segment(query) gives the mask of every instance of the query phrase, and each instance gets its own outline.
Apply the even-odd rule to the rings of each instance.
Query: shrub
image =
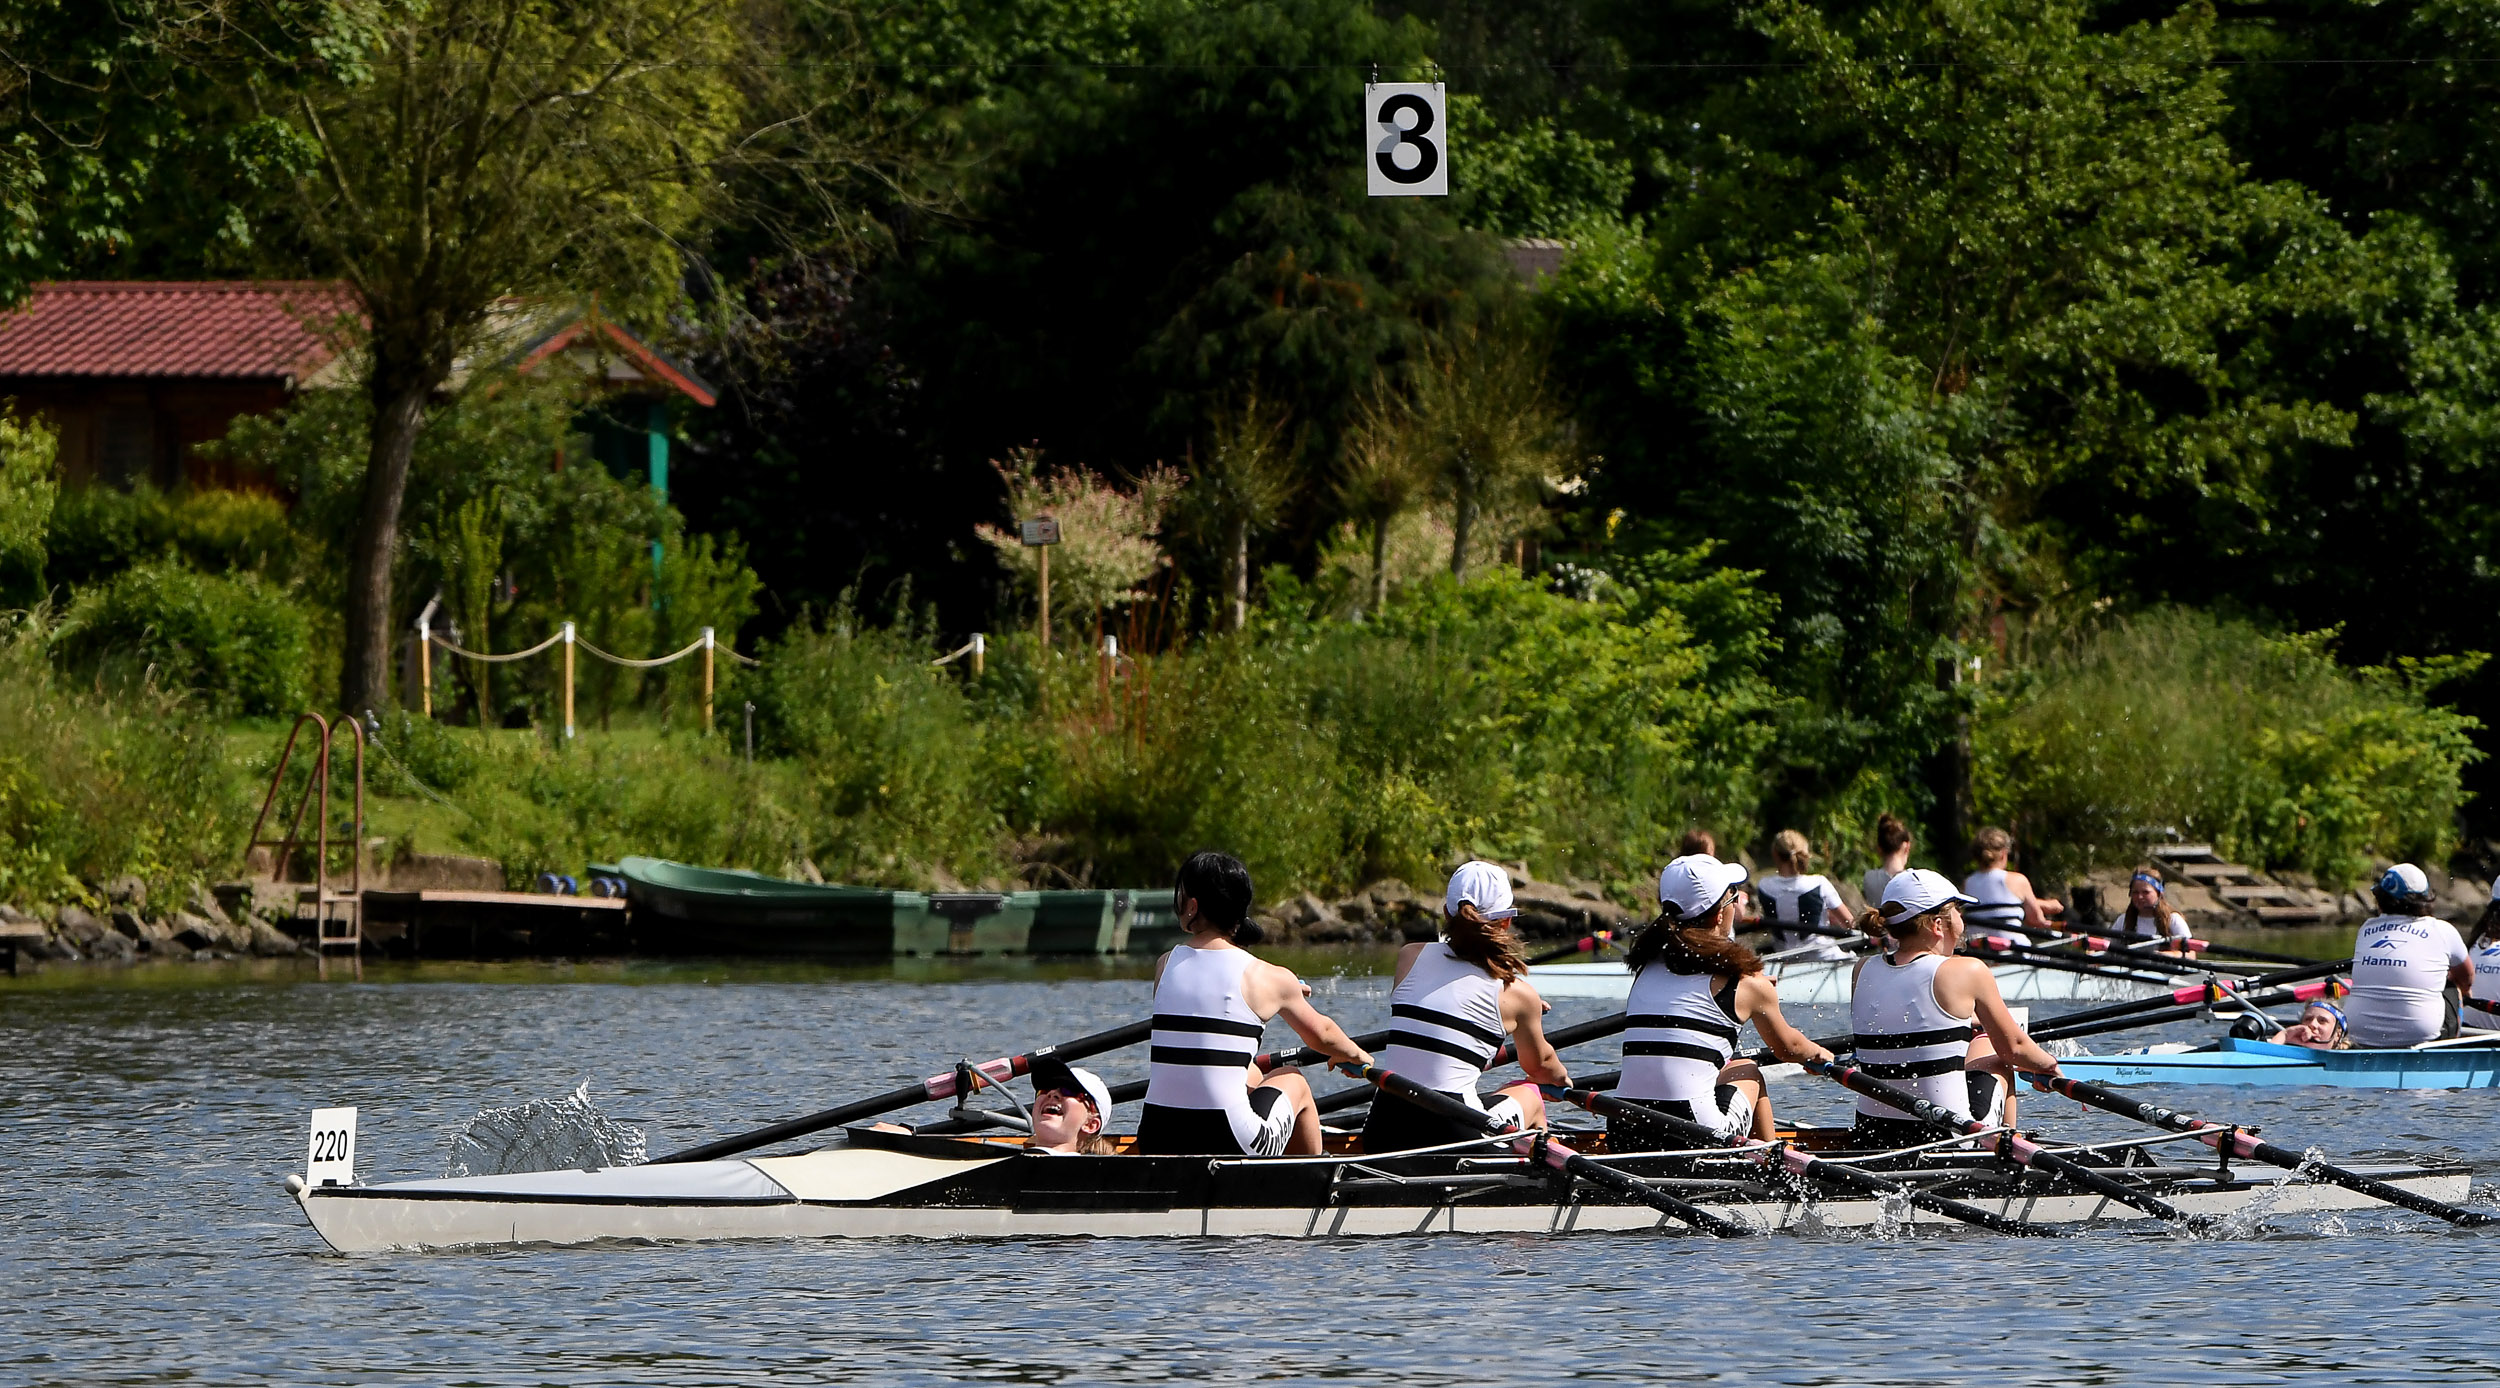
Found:
[[[2328,881],[2351,883],[2366,875],[2374,856],[2438,860],[2453,837],[2475,721],[2427,701],[2426,680],[2397,671],[2342,668],[2331,658],[2324,635],[2273,638],[2247,625],[2184,610],[2159,610],[2085,634],[2029,671],[1991,687],[1974,723],[1975,787],[1981,817],[2008,823],[2033,848],[2032,867],[2051,876],[2135,861],[2148,844],[2171,836],[2211,842],[2227,856],[2272,868],[2304,870]]]
[[[309,657],[309,625],[301,608],[251,575],[232,578],[201,574],[174,561],[139,564],[79,593],[52,641],[57,659],[116,688],[152,687],[196,693],[213,709],[247,715],[291,713],[302,705]]]
[[[169,493],[144,485],[129,491],[94,485],[63,490],[54,509],[45,539],[50,580],[75,586],[87,586],[139,563],[175,558],[210,573],[253,572],[274,579],[288,577],[304,544],[290,527],[284,504],[264,494],[206,488]]]

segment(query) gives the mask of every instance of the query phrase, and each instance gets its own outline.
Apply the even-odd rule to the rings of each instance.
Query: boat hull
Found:
[[[2077,1056],[2060,1059],[2061,1070],[2070,1077],[2112,1084],[2191,1084],[2270,1087],[2314,1085],[2374,1089],[2467,1089],[2500,1087],[2500,1043],[2418,1049],[2324,1051],[2229,1038],[2217,1050]]]
[[[2017,1003],[2068,1001],[2129,1001],[2158,996],[2177,985],[2071,973],[2013,964],[1991,966],[2007,1001]],[[1622,1001],[1628,1000],[1631,979],[1619,961],[1540,965],[1530,969],[1528,977],[1543,997]],[[1808,961],[1776,961],[1766,966],[1778,985],[1785,1006],[1848,1005],[1855,961]]]
[[[953,1161],[844,1146],[796,1157],[696,1164],[674,1170],[685,1189],[655,1190],[647,1182],[661,1167],[550,1174],[559,1189],[513,1177],[297,1191],[297,1199],[322,1239],[341,1252],[600,1242],[842,1238],[1310,1238],[1689,1231],[1645,1205],[1614,1202],[1584,1185],[1566,1195],[1511,1157],[1457,1156],[1375,1159],[979,1156]],[[1914,1229],[1953,1223],[1942,1215],[1865,1200],[1802,1201],[1751,1181],[1748,1167],[1722,1163],[1720,1178],[1669,1180],[1679,1193],[1763,1230]],[[2195,1214],[2277,1216],[2363,1208],[2373,1203],[2342,1188],[2273,1179],[2281,1174],[2260,1167],[2246,1181],[2175,1172],[2154,1188],[2179,1208]],[[1975,1177],[2001,1193],[1954,1189],[1956,1197],[2003,1214],[2044,1223],[2082,1225],[2142,1220],[2134,1209],[2024,1175]],[[2362,1168],[2434,1200],[2464,1200],[2469,1177],[2462,1167]]]

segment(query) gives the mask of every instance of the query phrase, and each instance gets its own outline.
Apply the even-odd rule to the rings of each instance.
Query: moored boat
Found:
[[[647,948],[670,953],[855,958],[900,956],[1087,955],[1124,953],[1171,934],[1156,909],[1162,893],[1107,890],[924,893],[799,882],[741,870],[713,869],[646,857],[627,857],[615,868],[632,908],[635,937]]]
[[[840,1237],[1322,1237],[1433,1234],[1557,1234],[1608,1231],[1685,1231],[1660,1211],[1582,1181],[1558,1184],[1497,1138],[1381,1158],[1340,1151],[1316,1157],[1055,1156],[1029,1152],[1013,1141],[947,1138],[854,1127],[839,1144],[800,1155],[360,1185],[288,1186],[321,1237],[340,1252],[630,1240],[690,1241]],[[1807,1199],[1738,1152],[1618,1154],[1607,1164],[1707,1209],[1760,1229],[1904,1228],[1949,1223],[1933,1213],[1867,1199]],[[2138,1146],[2123,1155],[2137,1164],[2101,1168],[2195,1215],[2267,1217],[2370,1207],[2367,1197],[2258,1168],[2239,1176],[2205,1165],[2160,1165],[2162,1147]],[[2138,1212],[2034,1170],[2011,1168],[1982,1153],[1930,1154],[1890,1176],[2017,1218],[2050,1225],[2090,1225],[2142,1219]],[[2470,1172],[2452,1163],[2395,1163],[2359,1168],[2402,1188],[2446,1202],[2465,1198]]]
[[[2061,1070],[2075,1078],[2124,1085],[2155,1083],[2280,1087],[2306,1085],[2398,1089],[2463,1089],[2500,1087],[2500,1034],[2410,1048],[2325,1050],[2228,1037],[2208,1047],[2169,1045],[2104,1055],[2080,1055],[2061,1059]]]

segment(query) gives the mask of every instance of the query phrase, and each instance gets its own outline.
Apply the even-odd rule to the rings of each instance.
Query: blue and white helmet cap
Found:
[[[2430,885],[2422,869],[2410,863],[2399,863],[2388,868],[2375,884],[2374,890],[2379,896],[2396,899],[2427,899],[2430,894]]]
[[[1472,904],[1486,920],[1495,921],[1514,918],[1519,914],[1514,905],[1508,871],[1497,865],[1479,860],[1472,860],[1459,868],[1451,877],[1445,892],[1444,916],[1455,916],[1461,904]]]

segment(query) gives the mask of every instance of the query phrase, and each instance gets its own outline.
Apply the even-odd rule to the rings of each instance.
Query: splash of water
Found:
[[[516,1106],[486,1109],[475,1116],[453,1143],[445,1173],[447,1177],[502,1175],[525,1172],[635,1165],[647,1158],[643,1130],[623,1125],[601,1114],[590,1100],[587,1080],[569,1095],[554,1099],[533,1099]]]
[[[1882,1193],[1877,1200],[1877,1221],[1870,1231],[1876,1238],[1893,1238],[1902,1236],[1909,1231],[1913,1208],[1906,1189],[1896,1189]]]
[[[2220,1241],[2250,1238],[2262,1232],[2267,1219],[2287,1194],[2287,1186],[2296,1179],[2306,1183],[2313,1180],[2318,1164],[2324,1160],[2324,1154],[2320,1148],[2312,1147],[2304,1151],[2302,1163],[2284,1171],[2246,1204],[2200,1234],[2180,1226],[2179,1231],[2183,1237]]]

